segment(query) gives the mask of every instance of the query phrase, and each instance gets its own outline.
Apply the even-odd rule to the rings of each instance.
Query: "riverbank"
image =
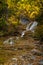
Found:
[[[26,65],[30,64],[37,65],[39,62],[39,60],[43,59],[43,52],[42,54],[41,49],[40,51],[41,48],[39,44],[39,46],[35,45],[37,41],[34,41],[34,39],[30,37],[26,39],[22,38],[21,38],[17,40],[16,40],[15,44],[11,46],[7,44],[8,45],[5,44],[1,45],[0,48],[0,63],[5,63],[4,64],[5,65],[9,65],[7,64],[11,65],[15,63],[15,64],[20,65],[24,65],[22,64]],[[15,58],[19,60],[15,61],[17,60],[12,60],[12,58]],[[40,47],[40,49],[38,48]],[[2,39],[2,38],[1,37],[1,39]],[[7,39],[8,39],[8,38],[7,37]],[[14,38],[14,40],[15,40],[15,39]],[[35,50],[34,51],[34,49],[35,49]],[[33,50],[33,51],[32,52],[32,50]],[[38,52],[37,53],[37,51],[38,51]],[[23,59],[25,60],[22,60]],[[3,64],[2,64],[2,65],[3,65]]]

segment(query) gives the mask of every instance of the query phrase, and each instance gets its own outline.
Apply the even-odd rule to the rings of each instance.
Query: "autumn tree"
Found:
[[[34,20],[36,20],[38,22],[38,26],[39,25],[43,24],[43,19],[42,21],[43,13],[43,0],[0,0],[0,29],[1,27],[4,28],[2,27],[6,28],[5,25],[5,24],[10,25],[11,24],[15,26],[17,26],[20,22],[19,23],[20,20],[21,15],[22,16],[33,21]],[[4,21],[5,22],[3,22],[3,21]],[[1,24],[1,22],[2,22],[2,23]],[[4,23],[4,26],[3,24]]]

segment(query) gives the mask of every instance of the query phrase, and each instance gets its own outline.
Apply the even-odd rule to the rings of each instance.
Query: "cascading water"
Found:
[[[25,32],[29,31],[34,32],[35,29],[38,23],[35,21],[30,23],[29,23],[26,28],[26,30],[22,32],[21,36],[22,38],[25,34]],[[31,26],[30,27],[30,25],[31,25]]]
[[[30,25],[33,23],[31,22],[27,25],[26,30],[27,31],[29,31]]]
[[[22,38],[24,36],[26,31],[23,31],[21,35]]]
[[[35,21],[33,23],[30,23],[30,25],[27,25],[27,27],[26,27],[26,31],[29,31],[29,30],[31,31],[34,32],[35,29],[38,23]],[[31,25],[31,26],[30,26]],[[29,26],[30,26],[30,27]]]
[[[10,38],[6,40],[2,43],[5,44],[10,44],[10,45],[14,44],[14,42],[13,38]]]

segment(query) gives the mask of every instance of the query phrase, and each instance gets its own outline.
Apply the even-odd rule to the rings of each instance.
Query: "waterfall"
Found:
[[[29,30],[33,32],[34,32],[35,29],[38,23],[35,21],[34,21]]]
[[[22,38],[24,36],[26,31],[23,31],[21,35]]]
[[[33,23],[31,22],[27,25],[26,30],[27,31],[29,31],[30,25]]]
[[[35,21],[30,23],[29,23],[26,28],[26,30],[22,32],[21,36],[22,38],[25,34],[25,32],[29,31],[34,32],[35,29],[38,23]]]

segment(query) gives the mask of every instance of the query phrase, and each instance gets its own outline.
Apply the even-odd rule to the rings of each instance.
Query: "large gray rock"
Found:
[[[24,25],[29,23],[29,20],[25,17],[22,16],[20,19],[21,24],[23,24]]]

